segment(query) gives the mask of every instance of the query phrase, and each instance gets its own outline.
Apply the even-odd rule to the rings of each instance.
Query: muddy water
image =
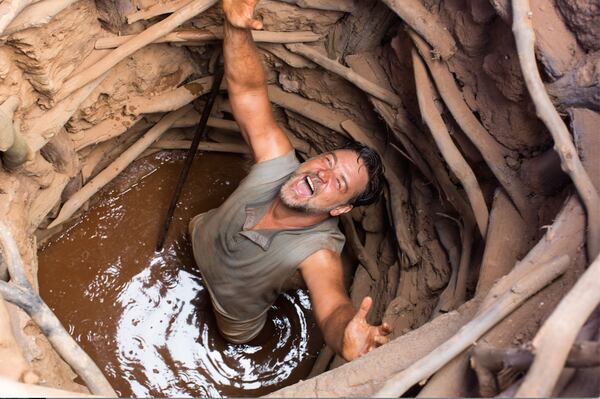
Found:
[[[197,157],[174,217],[174,222],[162,253],[154,252],[161,224],[183,162],[181,154],[162,153],[137,162],[99,194],[99,201],[79,220],[66,227],[63,233],[45,245],[39,252],[41,294],[68,330],[99,365],[121,396],[260,396],[306,377],[323,342],[311,316],[309,298],[303,290],[283,294],[270,311],[270,321],[256,341],[243,345],[229,344],[218,334],[207,291],[194,264],[186,229],[191,216],[219,206],[248,171],[248,162],[235,155],[207,154]]]

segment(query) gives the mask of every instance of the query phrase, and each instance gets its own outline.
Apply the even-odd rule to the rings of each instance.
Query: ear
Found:
[[[329,212],[331,216],[335,217],[345,213],[349,212],[353,209],[353,205],[349,204],[345,204],[337,207],[333,209]]]

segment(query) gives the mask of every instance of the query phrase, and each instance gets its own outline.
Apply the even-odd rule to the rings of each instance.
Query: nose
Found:
[[[317,175],[322,182],[327,182],[331,175],[331,170],[329,169],[320,169],[317,173]]]

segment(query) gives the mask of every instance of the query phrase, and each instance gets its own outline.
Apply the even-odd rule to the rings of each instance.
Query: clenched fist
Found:
[[[235,27],[245,29],[252,29],[257,30],[262,29],[263,25],[259,20],[254,19],[254,10],[259,0],[223,0],[222,5],[225,16],[229,23]]]

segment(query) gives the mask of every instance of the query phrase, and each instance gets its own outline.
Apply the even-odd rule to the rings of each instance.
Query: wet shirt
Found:
[[[191,226],[193,251],[196,262],[214,298],[229,315],[240,320],[252,319],[266,312],[278,296],[285,281],[292,275],[303,260],[318,250],[327,249],[340,253],[346,240],[338,228],[338,218],[330,218],[309,227],[297,229],[283,229],[251,230],[259,221],[278,194],[281,187],[300,165],[293,151],[285,155],[253,165],[248,175],[230,197],[219,207],[196,217]]]

